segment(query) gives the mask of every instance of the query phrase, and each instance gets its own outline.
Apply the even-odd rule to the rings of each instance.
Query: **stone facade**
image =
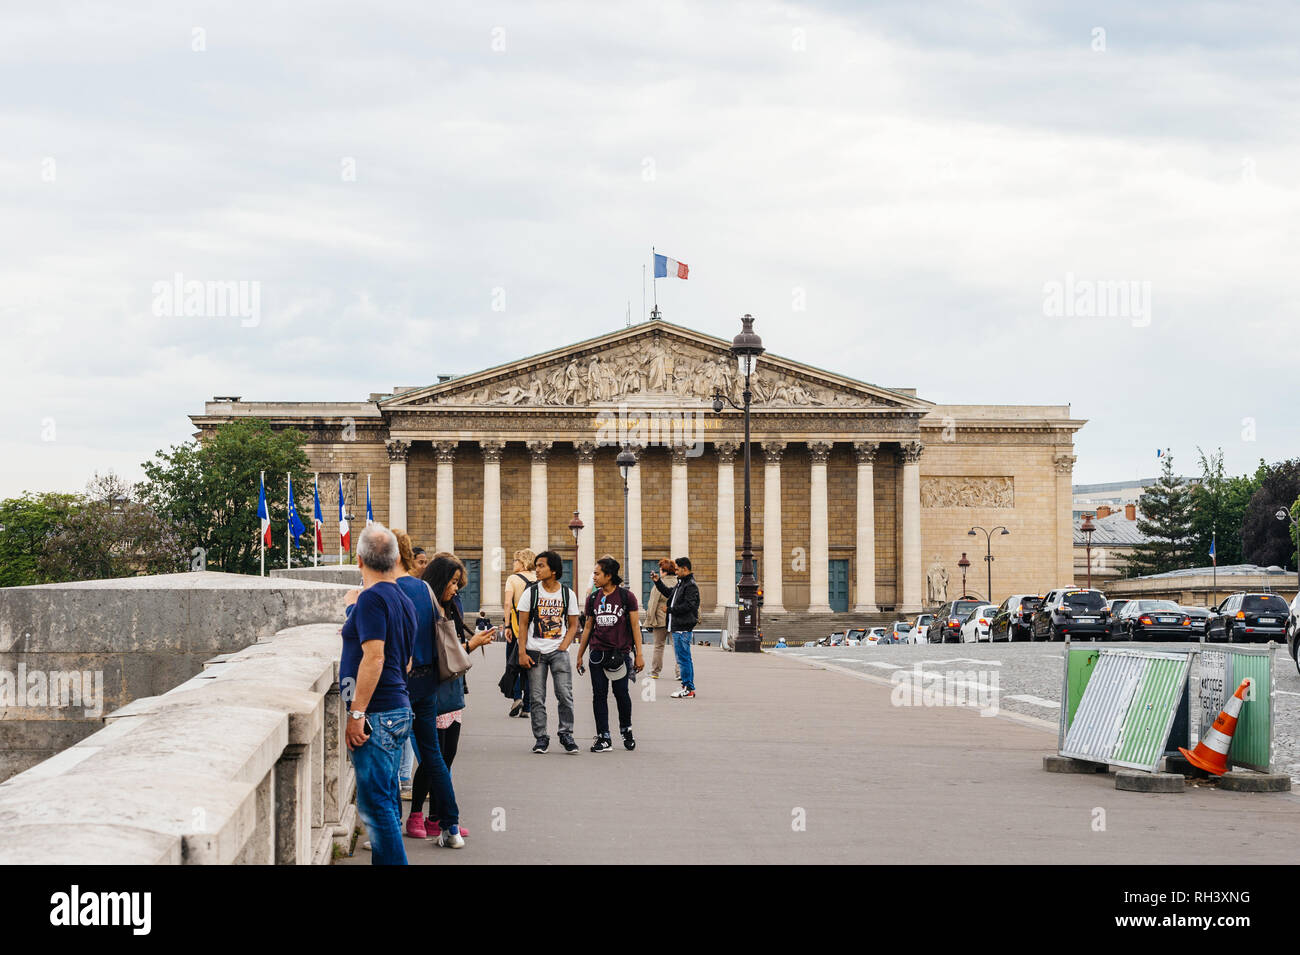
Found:
[[[614,459],[625,443],[639,458],[629,486],[631,568],[623,576],[639,582],[643,559],[691,554],[706,611],[735,603],[734,568],[743,540],[744,486],[743,415],[730,409],[711,411],[715,391],[741,403],[745,386],[723,340],[661,321],[626,328],[575,345],[427,387],[374,395],[369,403],[309,404],[214,401],[192,419],[203,435],[237,417],[256,416],[307,431],[310,465],[321,470],[327,541],[337,541],[334,475],[342,471],[354,528],[362,523],[367,475],[377,520],[407,529],[416,542],[479,561],[480,606],[499,613],[502,584],[515,549],[543,544],[576,561],[582,584],[598,555],[624,556],[623,483]],[[917,611],[926,597],[923,569],[937,561],[949,570],[951,597],[961,585],[957,561],[964,550],[974,563],[967,590],[983,595],[985,574],[971,526],[1007,527],[1012,537],[994,536],[994,598],[1018,591],[1042,591],[1071,580],[1071,484],[1074,433],[1084,422],[1070,418],[1068,406],[935,406],[906,389],[884,389],[765,353],[751,382],[751,529],[766,611]],[[734,528],[720,535],[718,515],[730,496]],[[576,547],[567,525],[577,509],[585,526]]]

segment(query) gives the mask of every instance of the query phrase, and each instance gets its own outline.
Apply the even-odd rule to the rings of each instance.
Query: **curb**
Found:
[[[1115,788],[1118,790],[1147,793],[1181,793],[1185,791],[1185,779],[1183,775],[1174,773],[1147,773],[1142,771],[1125,769],[1117,771],[1115,778]]]

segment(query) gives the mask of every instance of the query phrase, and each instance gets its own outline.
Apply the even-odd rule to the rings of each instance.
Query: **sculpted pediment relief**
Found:
[[[727,350],[661,333],[627,337],[603,347],[585,347],[571,355],[543,356],[533,367],[502,368],[502,375],[486,372],[443,384],[419,394],[388,402],[405,407],[436,406],[568,407],[615,405],[634,401],[680,405],[684,401],[705,403],[718,391],[741,403],[743,383],[733,358]],[[754,406],[776,408],[906,408],[906,398],[886,392],[876,395],[869,386],[854,387],[773,361],[761,362],[752,383]]]

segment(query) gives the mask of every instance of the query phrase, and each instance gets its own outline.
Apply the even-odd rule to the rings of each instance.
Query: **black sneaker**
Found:
[[[521,713],[523,709],[523,700],[515,700],[513,703],[509,712],[509,717],[518,717]]]
[[[537,739],[531,752],[538,754],[542,754],[546,753],[549,745],[549,738],[547,737]]]
[[[565,752],[571,754],[575,754],[579,753],[580,749],[578,745],[570,734],[560,734],[558,737],[560,743]]]
[[[613,748],[609,737],[597,735],[589,751],[597,753],[610,751]]]
[[[635,749],[636,744],[631,727],[621,730],[625,748],[630,751]]]

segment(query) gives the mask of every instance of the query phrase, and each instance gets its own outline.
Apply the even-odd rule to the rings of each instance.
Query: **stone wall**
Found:
[[[203,572],[0,589],[0,779],[5,779],[61,751],[102,727],[105,715],[137,699],[162,694],[199,673],[205,661],[217,655],[237,651],[288,626],[329,621],[342,623],[345,586],[294,579]]]
[[[236,653],[211,660],[201,673],[160,695],[140,698],[109,716],[106,726],[59,754],[0,784],[0,864],[328,864],[335,844],[347,847],[355,824],[355,776],[348,761],[338,680],[339,628],[331,623],[286,629]]]

